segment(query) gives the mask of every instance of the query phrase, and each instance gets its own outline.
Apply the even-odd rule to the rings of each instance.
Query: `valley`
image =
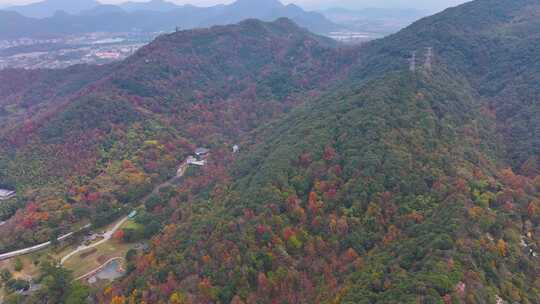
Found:
[[[137,50],[155,38],[159,33],[90,33],[82,35],[76,35],[52,39],[36,39],[24,38],[12,40],[0,40],[0,69],[7,68],[41,69],[46,68],[59,69],[79,64],[105,64],[124,59],[131,55]]]

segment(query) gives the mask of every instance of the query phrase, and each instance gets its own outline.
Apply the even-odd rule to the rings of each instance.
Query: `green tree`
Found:
[[[22,270],[23,268],[23,264],[21,259],[20,258],[16,258],[14,266],[14,270],[18,272]]]
[[[0,272],[0,277],[4,283],[8,281],[12,278],[12,276],[11,272],[7,269],[2,269]]]
[[[90,294],[89,289],[88,287],[78,282],[74,282],[71,287],[71,289],[68,294],[66,298],[65,304],[82,304],[86,303],[86,300]]]
[[[40,282],[43,286],[40,292],[43,303],[64,303],[72,291],[72,272],[66,269],[48,262],[41,263],[40,269],[41,273]],[[70,302],[74,304],[79,302]],[[79,292],[75,293],[79,295]]]

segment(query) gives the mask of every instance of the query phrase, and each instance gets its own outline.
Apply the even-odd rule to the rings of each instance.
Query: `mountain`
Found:
[[[17,189],[18,199],[9,207],[18,210],[0,229],[2,249],[38,242],[81,222],[103,227],[137,207],[139,214],[118,238],[128,245],[150,239],[148,249],[130,251],[125,258],[127,275],[105,287],[82,291],[74,302],[90,298],[101,303],[539,303],[540,245],[540,150],[539,53],[540,6],[537,0],[477,0],[421,20],[394,35],[355,47],[337,48],[332,41],[305,31],[286,18],[268,24],[257,20],[163,35],[123,62],[101,67],[80,67],[64,71],[2,71],[0,102],[8,121],[0,130],[0,183]],[[53,282],[72,282],[68,274],[56,274],[43,281],[42,290],[24,299],[28,303],[60,303],[82,287],[66,283],[60,296]],[[175,174],[179,163],[200,146],[212,148],[205,167],[189,168],[182,180],[163,188],[153,188]],[[234,144],[241,145],[239,153],[230,151]]]
[[[1,34],[0,34],[3,39],[12,39],[16,38],[21,37],[20,34],[32,33],[34,35],[33,31],[36,29],[35,24],[35,20],[30,18],[25,17],[16,12],[4,11],[0,11],[0,30]]]
[[[326,33],[341,28],[341,27],[327,20],[323,15],[313,12],[307,12],[294,4],[284,5],[279,0],[260,0],[256,1],[244,0],[239,0],[231,4],[223,6],[217,13],[204,19],[201,24],[205,26],[216,24],[222,24],[235,23],[248,18],[254,18],[266,21],[271,21],[283,17],[288,18],[294,21],[298,24],[318,33]]]
[[[156,197],[156,205],[147,205],[146,210],[154,215],[167,213],[168,225],[153,241],[155,247],[131,260],[132,269],[127,277],[113,285],[119,290],[116,296],[137,301],[155,302],[177,299],[193,303],[266,303],[279,302],[308,303],[328,302],[345,303],[471,303],[539,302],[536,284],[540,263],[537,258],[540,191],[538,164],[538,103],[535,98],[537,66],[537,1],[505,1],[479,0],[422,20],[397,34],[360,47],[347,75],[318,98],[312,99],[277,119],[259,127],[242,142],[242,151],[221,182],[200,189],[199,184],[189,182]],[[211,179],[214,170],[199,172],[197,182]],[[413,51],[417,52],[417,65],[413,71],[407,62]],[[169,207],[181,197],[179,207]],[[103,293],[99,296],[105,301],[111,297]]]
[[[370,8],[355,10],[340,8],[331,8],[319,12],[333,22],[345,26],[351,30],[363,32],[370,32],[382,34],[392,34],[420,19],[430,14],[426,11],[411,9],[397,9],[375,8]]]
[[[307,12],[294,4],[284,5],[279,0],[260,0],[256,1],[248,0],[239,0],[229,5],[223,6],[218,12],[202,21],[202,26],[207,26],[215,24],[224,24],[235,23],[248,18],[254,18],[266,21],[271,21],[281,17],[285,17],[294,21],[298,24],[318,33],[327,33],[341,28],[341,27],[329,21],[321,14],[313,12]]]
[[[33,38],[47,38],[100,31],[109,32],[123,32],[135,30],[149,32],[171,31],[178,27],[184,29],[236,23],[246,19],[257,18],[266,21],[273,21],[284,16],[291,19],[300,25],[318,33],[325,33],[341,28],[317,13],[304,11],[299,7],[292,5],[285,6],[276,0],[239,1],[228,5],[219,5],[205,8],[188,5],[184,6],[177,6],[171,3],[153,0],[145,3],[127,3],[121,6],[105,5],[95,6],[81,11],[76,14],[64,14],[56,13],[48,18],[35,19],[19,16],[22,22],[20,26],[13,22],[11,27],[0,27],[0,39],[11,39],[24,37]],[[3,13],[0,17],[0,22],[9,22],[4,20]],[[15,17],[9,14],[10,18]]]
[[[125,13],[125,12],[121,7],[114,5],[99,5],[90,9],[84,10],[80,12],[79,11],[79,15],[84,16],[93,16],[114,15],[121,15]]]
[[[119,6],[126,11],[130,12],[137,11],[153,11],[166,12],[181,8],[174,3],[162,0],[152,0],[148,2],[129,2],[123,3]]]
[[[246,14],[252,11],[265,11],[279,9],[284,5],[278,0],[266,0],[256,1],[242,0],[238,0],[228,6],[230,9],[240,13],[241,14]]]
[[[18,13],[27,17],[36,18],[43,18],[52,16],[56,11],[64,11],[72,14],[76,14],[84,10],[91,9],[99,5],[99,2],[92,0],[79,0],[75,1],[69,0],[46,0],[44,1],[30,4],[26,5],[17,6],[13,6],[6,8],[6,10],[13,11]]]
[[[144,176],[135,189],[126,184],[104,196],[113,195],[120,206],[130,202],[135,203],[146,189],[167,176],[166,168],[172,166],[196,144],[209,144],[233,139],[294,106],[305,92],[316,94],[316,89],[332,81],[347,61],[338,66],[331,64],[333,40],[311,34],[285,18],[269,24],[254,20],[245,21],[237,25],[189,31],[160,36],[155,42],[143,48],[126,61],[114,65],[99,67],[76,67],[63,71],[30,71],[8,70],[0,71],[0,78],[11,80],[3,82],[0,113],[3,117],[0,135],[1,148],[0,167],[2,183],[17,188],[26,201],[28,195],[42,202],[72,188],[81,176],[100,179],[108,170],[117,170],[109,165],[123,158],[117,149],[127,149],[127,143],[134,154],[145,153],[144,141],[125,142],[120,145],[117,136],[123,137],[141,128],[146,129],[144,133],[168,145],[161,160],[140,158],[142,167],[149,161],[151,169],[140,171]],[[14,239],[1,238],[3,250],[15,246]],[[19,242],[32,243],[36,235],[21,235]],[[46,163],[38,162],[37,155],[47,159]],[[16,220],[5,226],[16,229]],[[24,79],[35,79],[31,83]]]
[[[334,7],[336,8],[331,8],[321,11],[321,13],[331,15],[342,15],[349,18],[353,17],[371,19],[396,18],[406,18],[411,19],[415,18],[418,19],[426,16],[428,12],[416,9],[405,9],[375,8],[367,8],[355,10],[338,7]]]

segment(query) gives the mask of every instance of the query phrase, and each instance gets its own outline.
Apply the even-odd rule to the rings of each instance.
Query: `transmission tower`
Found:
[[[409,68],[411,72],[415,72],[416,70],[416,51],[413,51],[411,54],[411,58],[409,60]]]
[[[425,61],[424,67],[426,71],[430,72],[432,71],[433,59],[433,47],[426,47],[427,51]]]

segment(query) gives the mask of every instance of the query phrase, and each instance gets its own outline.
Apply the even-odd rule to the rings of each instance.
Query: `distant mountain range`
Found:
[[[429,11],[414,9],[399,9],[377,8],[369,8],[354,10],[337,7],[320,11],[320,13],[333,22],[345,26],[349,29],[354,31],[371,32],[386,34],[393,33],[411,24],[415,21],[430,14]]]
[[[166,12],[182,8],[183,7],[167,1],[161,0],[151,0],[147,2],[136,2],[130,1],[115,5],[103,4],[94,0],[46,0],[40,2],[24,5],[7,7],[3,6],[2,8],[19,13],[24,16],[34,18],[42,18],[51,17],[58,11],[64,11],[71,14],[79,14],[86,11],[96,9],[98,10],[119,9],[126,12],[143,11],[149,11]]]
[[[14,6],[5,9],[16,12],[24,16],[34,18],[41,18],[50,17],[54,15],[57,11],[61,10],[71,14],[77,14],[82,11],[93,8],[100,5],[100,3],[94,0],[48,0],[39,2],[26,5]]]
[[[326,33],[343,28],[325,18],[322,14],[314,12],[308,12],[293,4],[283,5],[279,0],[239,0],[229,5],[218,5],[210,7],[198,7],[190,5],[181,6],[161,0],[153,0],[145,3],[135,2],[129,2],[118,5],[102,5],[93,0],[87,0],[77,1],[77,5],[73,5],[74,1],[62,0],[47,0],[38,3],[22,6],[14,6],[0,12],[0,39],[10,39],[23,37],[38,38],[46,38],[70,34],[100,31],[109,31],[114,32],[138,30],[148,32],[171,31],[177,27],[185,29],[235,23],[245,19],[256,18],[265,21],[272,21],[281,17],[289,18],[301,26],[318,33]]]
[[[130,12],[143,10],[156,11],[165,12],[177,9],[182,7],[168,1],[158,0],[152,0],[148,2],[133,2],[131,1],[120,4],[119,6],[126,11]]]

